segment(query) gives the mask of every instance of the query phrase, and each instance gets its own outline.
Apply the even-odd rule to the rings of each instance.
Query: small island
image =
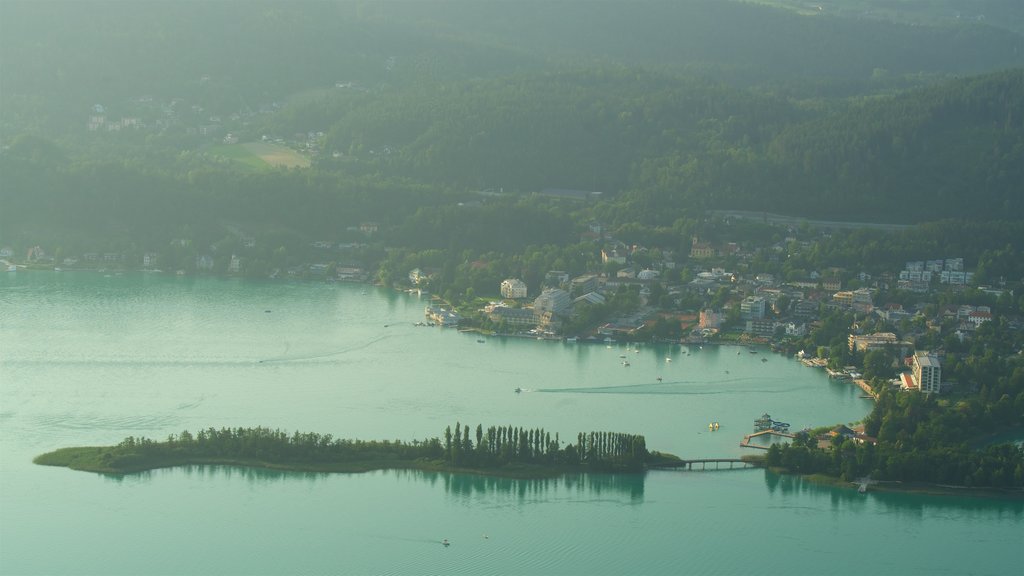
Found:
[[[454,429],[447,427],[442,438],[406,441],[367,441],[335,438],[329,434],[293,432],[264,428],[208,428],[194,434],[188,431],[170,435],[165,441],[128,437],[115,446],[63,448],[35,457],[35,464],[67,467],[75,470],[120,475],[167,467],[198,464],[243,466],[307,472],[362,472],[385,469],[411,469],[458,472],[522,478],[545,477],[574,472],[637,473],[647,469],[670,467],[682,461],[676,456],[647,449],[644,436],[609,432],[578,433],[575,443],[564,443],[559,436],[538,428],[531,429],[508,426],[476,427],[475,432],[457,422]]]

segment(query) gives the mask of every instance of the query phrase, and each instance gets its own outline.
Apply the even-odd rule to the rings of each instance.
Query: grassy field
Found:
[[[289,148],[272,143],[266,142],[250,142],[239,145],[244,148],[267,164],[273,167],[290,167],[308,168],[311,164],[310,159]]]
[[[230,145],[226,144],[214,146],[208,149],[209,154],[234,162],[255,170],[262,170],[275,167],[293,167],[306,168],[310,166],[310,159],[284,146],[267,142],[251,142],[247,143]]]

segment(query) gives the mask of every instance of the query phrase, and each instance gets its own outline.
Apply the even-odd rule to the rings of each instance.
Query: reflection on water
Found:
[[[850,489],[839,488],[820,484],[796,475],[782,475],[765,470],[764,475],[765,483],[770,493],[779,493],[786,496],[798,495],[813,498],[830,498],[833,507],[854,510],[862,509],[869,504],[882,507],[884,511],[920,519],[926,512],[933,514],[945,510],[954,511],[959,515],[965,511],[970,515],[976,515],[1018,518],[1024,517],[1024,500],[992,497],[924,494],[904,492],[892,492],[870,491],[866,494],[861,494],[851,485]]]
[[[600,474],[572,473],[554,477],[524,479],[444,472],[424,471],[412,469],[393,469],[379,472],[403,480],[412,480],[432,485],[442,482],[445,492],[453,496],[466,497],[493,494],[514,495],[523,500],[542,500],[555,494],[574,493],[598,497],[603,493],[628,496],[631,503],[643,503],[645,474]],[[123,475],[103,474],[104,479],[113,483],[146,484],[159,479],[162,475],[182,473],[187,477],[201,479],[243,479],[250,484],[257,485],[302,481],[317,483],[335,475],[346,475],[363,473],[290,471],[256,467],[225,465],[191,464],[170,468],[142,471]]]
[[[415,477],[433,484],[439,481],[443,483],[445,492],[454,496],[466,498],[483,495],[513,495],[522,500],[542,500],[560,494],[584,493],[589,497],[599,497],[603,493],[628,496],[631,503],[642,504],[644,493],[644,474],[597,474],[575,473],[547,478],[521,479],[467,474],[405,470],[396,473]]]
[[[265,485],[269,484],[302,481],[307,481],[311,483],[321,481],[337,473],[300,471],[289,471],[267,468],[227,465],[197,464],[191,464],[137,472],[122,475],[110,474],[102,474],[107,481],[115,483],[140,484],[146,484],[156,480],[165,475],[181,473],[190,478],[205,479],[223,479],[230,480],[240,478],[253,485]]]

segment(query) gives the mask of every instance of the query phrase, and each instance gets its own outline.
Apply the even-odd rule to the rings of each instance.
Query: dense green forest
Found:
[[[368,219],[403,229],[397,237],[411,245],[424,237],[416,234],[464,203],[516,203],[466,191],[492,188],[517,196],[550,187],[606,191],[606,197],[590,214],[617,228],[630,224],[671,227],[678,219],[698,217],[705,208],[762,209],[838,219],[915,222],[946,218],[991,219],[1024,213],[1018,182],[1024,181],[1024,122],[1018,106],[1024,99],[1024,72],[1015,71],[962,80],[864,104],[814,119],[781,99],[627,70],[565,73],[546,78],[473,82],[445,98],[409,93],[355,106],[339,118],[325,138],[327,149],[344,148],[343,157],[323,160],[310,170],[255,172],[223,167],[200,153],[168,153],[103,159],[76,159],[74,146],[24,134],[11,140],[0,157],[4,183],[0,197],[6,208],[0,222],[6,234],[26,233],[86,236],[161,234],[168,242],[182,227],[217,235],[225,221],[255,225],[259,231],[296,230],[322,237]],[[470,205],[478,230],[450,226],[445,229],[485,241],[491,228]],[[535,222],[557,242],[566,226],[540,224],[526,215],[519,222]],[[391,145],[395,152],[382,158],[365,151]]]
[[[116,446],[60,449],[37,457],[35,463],[105,473],[122,473],[194,463],[219,463],[329,471],[358,471],[382,468],[423,467],[500,472],[513,467],[521,472],[531,466],[537,474],[571,471],[639,472],[650,464],[665,463],[673,460],[673,456],[647,451],[644,436],[609,432],[579,433],[575,444],[566,444],[543,429],[506,426],[476,427],[475,432],[457,422],[455,428],[447,427],[443,441],[437,437],[414,441],[367,441],[336,438],[329,434],[293,432],[264,428],[210,428],[193,433],[186,431],[168,437],[165,441],[128,437]]]
[[[632,225],[671,227],[681,218],[699,218],[705,209],[753,209],[833,219],[914,223],[946,218],[991,219],[1022,212],[1019,189],[1024,163],[1020,106],[1024,99],[1024,37],[976,20],[917,26],[876,18],[804,14],[771,6],[727,1],[555,2],[217,2],[213,4],[7,1],[0,5],[0,203],[0,241],[34,244],[49,235],[139,246],[180,236],[182,228],[219,240],[226,225],[281,237],[296,233],[327,237],[363,220],[403,229],[395,237],[410,245],[452,205],[488,202],[472,192],[486,190],[521,196],[547,189],[602,191],[602,201],[587,212],[615,228]],[[275,139],[311,155],[314,167],[297,174],[233,162],[221,143],[227,133],[240,142]],[[479,243],[489,235],[454,227]],[[564,241],[558,232],[533,243]]]

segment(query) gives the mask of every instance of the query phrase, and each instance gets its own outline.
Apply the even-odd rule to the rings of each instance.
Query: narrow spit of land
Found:
[[[34,459],[35,464],[66,467],[76,470],[118,475],[184,465],[227,465],[309,472],[362,472],[385,469],[414,469],[428,471],[444,471],[519,478],[549,477],[567,473],[591,472],[636,473],[649,469],[677,467],[682,460],[674,455],[647,450],[643,436],[608,432],[579,433],[575,442],[563,445],[560,439],[540,429],[505,427],[476,428],[475,441],[471,437],[470,429],[457,423],[454,431],[446,429],[444,439],[436,438],[412,442],[347,440],[314,433],[291,433],[263,428],[207,429],[193,435],[187,431],[160,442],[131,436],[115,446],[69,447],[42,454]]]

